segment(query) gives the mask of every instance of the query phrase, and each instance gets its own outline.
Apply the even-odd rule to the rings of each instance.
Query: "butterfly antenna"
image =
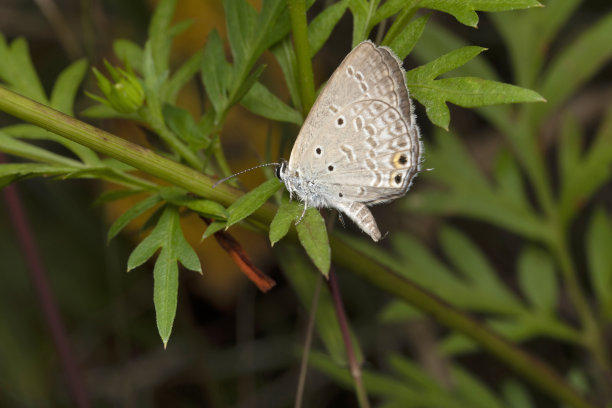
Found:
[[[255,166],[241,171],[231,175],[219,180],[213,184],[212,188],[214,188],[218,185],[228,180],[237,176],[255,169],[267,166],[278,166],[281,164],[279,163],[268,163],[256,166]]]

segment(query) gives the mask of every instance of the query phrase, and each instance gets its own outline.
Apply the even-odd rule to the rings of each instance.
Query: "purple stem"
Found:
[[[30,277],[39,300],[42,312],[51,332],[51,335],[58,353],[65,377],[67,381],[72,398],[76,406],[82,408],[89,408],[91,405],[87,394],[82,375],[72,355],[72,350],[58,307],[47,279],[46,272],[20,200],[16,186],[12,184],[3,188],[3,195],[12,224],[15,231],[17,241],[25,260]],[[0,163],[6,163],[6,156],[0,152]]]

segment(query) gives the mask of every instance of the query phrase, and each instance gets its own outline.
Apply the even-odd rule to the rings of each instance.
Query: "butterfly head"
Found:
[[[285,176],[287,169],[287,161],[283,160],[281,160],[275,170],[275,174],[278,179],[282,181],[285,181]]]

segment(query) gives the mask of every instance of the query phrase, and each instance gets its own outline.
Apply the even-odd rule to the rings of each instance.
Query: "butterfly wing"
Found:
[[[294,146],[288,168],[298,170],[303,177],[314,179],[325,190],[337,196],[330,198],[356,201],[372,204],[391,200],[405,194],[419,169],[421,149],[418,130],[401,63],[390,50],[367,41],[357,46],[344,60],[336,70],[321,93],[303,126]]]

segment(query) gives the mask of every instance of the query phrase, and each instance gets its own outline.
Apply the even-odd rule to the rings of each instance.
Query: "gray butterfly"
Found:
[[[277,170],[277,177],[284,182],[290,195],[296,194],[304,203],[304,212],[309,207],[320,207],[335,208],[345,214],[376,242],[382,237],[368,206],[393,200],[404,195],[408,191],[413,179],[420,169],[422,147],[419,133],[401,62],[390,49],[365,41],[351,51],[336,70],[319,96],[304,123],[293,147],[289,161],[281,163]]]

